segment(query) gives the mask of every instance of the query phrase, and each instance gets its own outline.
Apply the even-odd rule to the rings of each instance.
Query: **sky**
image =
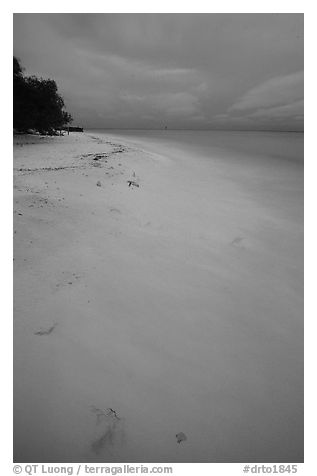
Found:
[[[14,14],[14,55],[20,59],[26,75],[34,75],[55,80],[69,112],[74,118],[73,124],[89,128],[167,129],[303,130],[304,60],[304,14],[275,13],[191,14],[109,14],[57,14],[53,13],[39,14]]]

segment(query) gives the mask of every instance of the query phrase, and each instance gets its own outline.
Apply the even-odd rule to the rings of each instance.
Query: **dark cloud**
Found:
[[[250,128],[303,129],[303,14],[14,14],[14,53],[20,58],[28,73],[55,78],[76,123],[89,127],[161,127],[165,124],[172,128]]]

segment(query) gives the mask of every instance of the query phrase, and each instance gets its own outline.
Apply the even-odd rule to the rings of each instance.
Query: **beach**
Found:
[[[303,462],[303,133],[179,131],[106,131],[96,130],[55,137],[28,135],[14,138],[14,462]],[[176,436],[181,433],[187,438],[179,442]]]

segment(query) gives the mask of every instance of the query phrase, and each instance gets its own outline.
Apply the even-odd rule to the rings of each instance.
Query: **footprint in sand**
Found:
[[[121,214],[121,211],[117,208],[112,208],[111,207],[110,212],[118,214]]]
[[[235,237],[230,244],[234,246],[240,247],[242,242],[244,239],[244,237],[237,236],[239,237]]]
[[[118,444],[122,444],[125,440],[124,421],[117,413],[114,409],[110,408],[104,410],[92,406],[91,411],[97,416],[96,424],[99,425],[102,423],[102,431],[100,435],[95,439],[91,445],[91,449],[95,454],[99,454],[101,451],[105,451]]]
[[[38,335],[41,336],[45,335],[49,335],[53,332],[57,325],[57,323],[54,323],[50,328],[46,329],[40,329],[39,331],[35,332],[34,331],[34,335]]]

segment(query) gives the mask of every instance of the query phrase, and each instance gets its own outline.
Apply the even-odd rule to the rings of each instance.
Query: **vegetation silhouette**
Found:
[[[13,56],[13,127],[18,132],[26,133],[29,129],[37,131],[41,134],[47,134],[54,135],[72,121],[72,116],[64,109],[65,105],[63,99],[58,92],[57,86],[55,81],[51,79],[45,79],[34,76],[25,76],[21,64],[17,58]]]

